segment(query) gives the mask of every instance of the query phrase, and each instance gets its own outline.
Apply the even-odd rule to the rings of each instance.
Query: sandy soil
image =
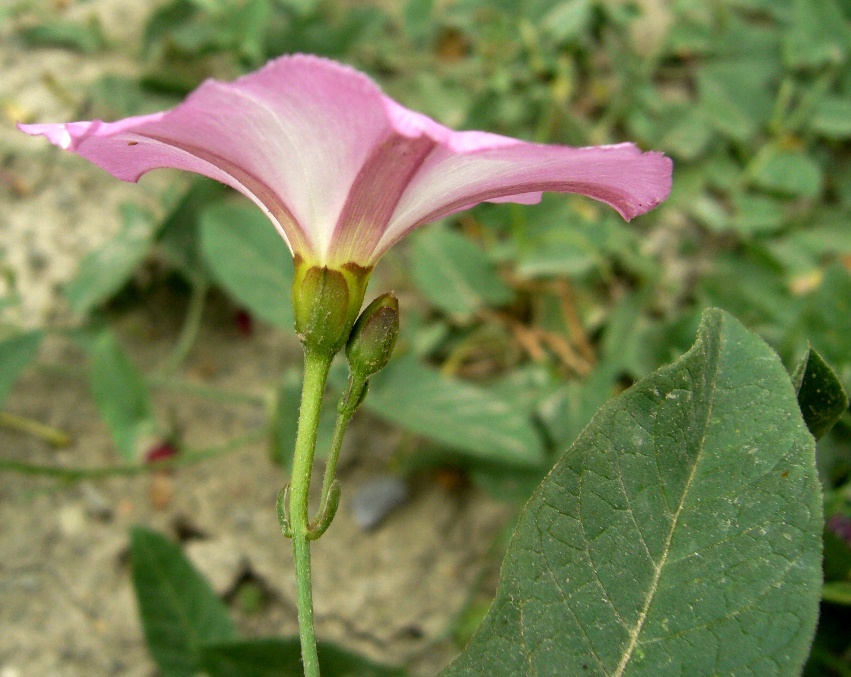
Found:
[[[157,674],[144,646],[129,579],[128,526],[140,523],[182,539],[189,555],[234,609],[246,634],[254,636],[295,632],[295,590],[289,544],[280,534],[274,511],[275,496],[286,478],[270,461],[262,443],[164,476],[89,481],[71,485],[10,474],[0,476],[0,677],[96,677],[102,675],[147,676]],[[385,661],[410,663],[415,674],[434,674],[457,650],[444,635],[486,562],[485,553],[510,511],[473,490],[449,490],[425,477],[413,486],[410,501],[375,531],[365,533],[353,523],[345,502],[362,483],[385,472],[400,435],[362,414],[356,421],[342,462],[343,504],[334,525],[315,547],[315,590],[318,635]],[[13,23],[0,26],[0,268],[13,273],[24,303],[5,319],[30,326],[69,319],[57,287],[72,277],[82,256],[114,233],[118,225],[117,205],[127,199],[156,209],[172,175],[153,176],[137,186],[119,183],[71,154],[63,154],[14,130],[14,120],[51,121],[74,118],[87,84],[106,72],[132,72],[132,61],[115,50],[93,57],[56,49],[27,49],[13,38]],[[73,443],[60,451],[28,436],[0,428],[0,452],[3,458],[78,466],[114,464],[119,460],[106,429],[97,416],[82,379],[30,369],[5,404],[5,409],[67,431]],[[249,338],[241,337],[233,322],[234,307],[219,297],[207,309],[200,337],[181,375],[190,380],[261,395],[270,375],[298,362],[298,347],[293,338],[262,326]],[[263,407],[220,403],[167,391],[156,392],[161,421],[174,421],[192,449],[213,445],[264,423]],[[139,365],[161,364],[176,336],[186,299],[166,291],[119,319],[117,332]],[[146,9],[138,0],[94,0],[69,6],[64,13],[68,19],[98,15],[113,46],[137,43]],[[39,361],[83,365],[80,355],[64,340],[52,339],[42,348]],[[240,610],[236,592],[247,579],[262,590],[266,601],[253,614]]]

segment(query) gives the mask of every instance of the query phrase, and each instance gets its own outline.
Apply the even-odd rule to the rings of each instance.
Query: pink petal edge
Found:
[[[544,191],[580,193],[607,203],[628,220],[655,207],[670,194],[672,161],[658,152],[643,153],[631,143],[585,148],[535,144],[487,132],[455,131],[388,98],[371,79],[351,67],[307,54],[274,59],[258,70],[226,84],[209,78],[173,110],[106,123],[102,121],[17,125],[26,134],[46,136],[55,146],[78,153],[122,180],[137,181],[142,174],[159,167],[181,168],[219,180],[248,196],[271,218],[293,252],[320,263],[373,265],[388,248],[418,226],[486,201],[534,204]]]

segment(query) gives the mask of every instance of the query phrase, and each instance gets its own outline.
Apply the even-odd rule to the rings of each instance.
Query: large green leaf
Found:
[[[513,293],[510,287],[500,278],[494,265],[483,250],[459,233],[438,228],[430,228],[418,234],[414,240],[411,263],[413,280],[425,296],[437,307],[451,314],[468,315],[484,307],[504,305],[512,300]]]
[[[293,318],[291,304],[291,291],[293,275],[292,257],[285,243],[269,220],[257,209],[251,206],[226,203],[217,203],[206,208],[201,216],[201,245],[207,265],[216,279],[235,299],[261,318],[277,326],[293,329]]]
[[[0,406],[8,394],[21,371],[34,359],[44,334],[38,330],[13,335],[0,339]]]
[[[505,561],[495,603],[467,650],[444,673],[445,677],[468,675],[690,675],[798,675],[815,629],[821,585],[821,496],[815,468],[813,440],[802,420],[788,376],[771,348],[726,313],[707,311],[693,349],[673,365],[661,369],[605,405],[540,486],[523,512]]]
[[[201,650],[201,665],[211,677],[301,677],[303,673],[299,638],[265,638],[254,640],[239,640],[207,644]],[[320,643],[317,648],[323,677],[405,677],[405,670],[379,665],[365,658],[326,643]]]
[[[131,204],[122,204],[120,208],[123,221],[122,228],[115,236],[99,248],[87,255],[82,261],[76,276],[66,287],[65,293],[71,308],[77,313],[85,313],[106,300],[121,289],[130,279],[137,266],[143,261],[151,246],[157,225],[151,213]]]
[[[102,417],[109,429],[123,458],[129,461],[138,461],[139,441],[154,433],[156,426],[152,401],[146,384],[140,372],[111,332],[104,330],[88,346],[90,361],[90,386],[93,399]]]
[[[394,361],[381,373],[373,377],[365,406],[375,414],[399,426],[441,442],[462,452],[477,460],[527,467],[539,467],[546,461],[542,442],[528,414],[513,407],[505,400],[471,384],[443,376],[421,365],[412,356]]]
[[[131,547],[131,562],[133,582],[148,648],[162,671],[165,677],[193,677],[200,668],[200,652],[202,643],[234,639],[237,632],[224,604],[220,601],[204,578],[197,572],[178,547],[159,533],[138,527],[132,530]]]

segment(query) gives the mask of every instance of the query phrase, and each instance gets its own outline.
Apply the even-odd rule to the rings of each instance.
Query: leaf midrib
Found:
[[[629,631],[630,641],[623,656],[612,677],[622,677],[638,643],[641,632],[649,614],[670,550],[671,543],[678,524],[679,518],[685,505],[697,468],[700,463],[705,447],[705,442],[710,426],[714,402],[714,394],[717,386],[718,374],[720,367],[720,355],[724,341],[723,331],[719,337],[719,344],[713,355],[714,359],[712,379],[708,383],[708,407],[705,418],[704,430],[702,434],[698,451],[691,471],[685,485],[680,502],[674,514],[669,531],[666,538],[662,556],[656,566],[646,600],[632,631]]]

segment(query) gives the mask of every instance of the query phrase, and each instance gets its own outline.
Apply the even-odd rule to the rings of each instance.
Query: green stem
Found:
[[[355,412],[361,404],[366,386],[366,380],[353,375],[350,378],[349,387],[342,397],[338,405],[338,414],[326,463],[323,479],[323,484],[319,511],[314,523],[315,528],[318,524],[323,526],[322,533],[327,527],[333,518],[333,514],[328,514],[332,487],[335,481],[336,470],[342,446],[343,439],[350,421]]]
[[[156,375],[145,376],[146,383],[153,388],[176,392],[214,402],[225,404],[243,404],[261,406],[266,404],[267,396],[242,392],[238,392],[174,377],[167,377]]]
[[[64,467],[36,464],[0,459],[0,472],[9,471],[23,474],[47,477],[68,481],[106,479],[114,477],[138,475],[192,464],[207,460],[263,439],[266,434],[266,429],[257,429],[218,445],[200,450],[184,452],[173,458],[141,465],[106,466],[87,468],[75,467]]]
[[[261,406],[266,404],[266,399],[264,395],[233,391],[172,376],[151,374],[143,376],[146,384],[151,388],[183,393],[187,395],[225,404],[244,404]],[[88,378],[88,370],[78,366],[55,363],[36,363],[35,368],[48,375],[79,379],[82,380]]]
[[[333,355],[313,351],[305,346],[305,359],[304,380],[290,487],[288,525],[292,535],[296,571],[298,618],[304,672],[306,677],[320,677],[314,623],[311,575],[309,514],[308,503],[314,453],[316,444],[323,395]]]
[[[175,347],[169,355],[162,370],[165,375],[173,373],[181,365],[188,355],[197,337],[200,328],[208,287],[206,281],[195,281],[192,286],[189,304],[185,320]]]
[[[0,426],[13,430],[26,433],[42,440],[50,444],[55,447],[64,447],[70,444],[69,436],[64,432],[58,429],[29,418],[6,412],[0,412]]]

